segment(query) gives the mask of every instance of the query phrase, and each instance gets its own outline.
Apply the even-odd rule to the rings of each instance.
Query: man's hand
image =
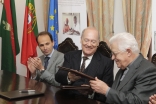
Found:
[[[70,72],[68,74],[68,78],[69,80],[74,82],[75,81],[81,78],[80,76],[76,76],[76,75]]]
[[[156,94],[152,95],[149,99],[149,104],[156,104]]]
[[[29,57],[27,63],[29,71],[33,74],[35,74],[36,69],[33,62],[33,58],[30,57],[30,59]]]
[[[34,57],[34,61],[35,65],[34,63],[35,68],[40,70],[44,69],[44,65],[43,67],[42,62],[40,58],[36,57]]]
[[[91,95],[93,92],[94,91],[90,88],[88,89],[83,89],[85,90],[81,89],[83,90],[78,90],[81,94],[86,95]],[[91,87],[89,86],[91,85],[84,84],[80,86],[84,86]]]
[[[95,92],[100,93],[105,95],[109,88],[107,84],[104,82],[100,80],[96,77],[95,80],[90,80],[90,83],[91,87]]]

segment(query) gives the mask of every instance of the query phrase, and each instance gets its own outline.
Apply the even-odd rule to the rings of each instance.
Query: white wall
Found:
[[[122,5],[122,0],[115,0],[114,11],[114,34],[116,34],[121,32],[125,32],[124,22],[123,18]]]
[[[114,7],[115,5],[114,10],[114,34],[120,33],[121,32],[125,32],[124,23],[123,17],[122,6],[122,0],[114,0],[115,2]],[[119,68],[117,68],[117,66],[115,62],[114,63],[114,78]]]
[[[25,10],[25,4],[26,0],[15,0],[16,10],[17,21],[18,31],[18,35],[20,46],[20,48],[22,43],[23,29],[24,18]],[[115,34],[121,32],[125,31],[123,22],[122,7],[122,0],[113,0],[115,1],[115,5],[114,12],[115,10],[114,17],[115,15],[114,20],[114,32]],[[44,26],[43,19],[44,21],[43,17],[42,0],[35,0],[36,15],[37,15],[38,28],[39,32],[44,30]],[[21,75],[26,76],[26,70],[25,66],[20,63],[20,59],[21,53],[17,55],[17,73]],[[0,4],[0,17],[1,19],[2,5],[2,4]],[[115,75],[118,70],[115,63],[115,67],[114,71]],[[39,49],[38,50],[38,55],[41,55],[41,53]],[[74,41],[76,41],[75,39]],[[78,41],[77,43],[79,43]]]
[[[155,4],[156,6],[156,0],[152,0],[152,56],[155,52],[156,54],[156,13],[155,12],[156,8]],[[154,34],[155,31],[155,36]]]

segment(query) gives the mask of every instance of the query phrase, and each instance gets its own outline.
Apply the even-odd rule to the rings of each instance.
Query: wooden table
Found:
[[[22,99],[21,99],[10,101],[0,97],[0,104],[103,104],[99,102],[91,99],[80,97],[73,97],[67,94],[67,90],[60,90],[60,89],[53,86],[48,85],[42,82],[37,82],[36,80],[28,79],[22,76],[18,75],[14,73],[6,72],[8,71],[2,71],[1,69],[0,74],[0,91],[3,92],[16,90],[20,89],[24,89],[29,88],[34,89],[41,92],[44,92],[44,95],[39,97],[26,98]]]

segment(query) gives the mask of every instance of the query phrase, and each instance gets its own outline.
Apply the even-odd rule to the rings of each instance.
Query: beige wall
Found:
[[[124,23],[123,19],[122,6],[122,0],[115,0],[115,4],[114,7],[115,5],[114,10],[114,34],[120,33],[121,32],[125,32]],[[114,75],[116,75],[116,74],[118,70],[118,69],[116,65],[116,63],[114,63]]]
[[[156,13],[155,13],[155,10],[156,10],[156,0],[152,0],[152,56],[153,54],[156,53],[156,33],[154,37],[154,32],[156,32]],[[155,43],[154,43],[155,42]],[[155,45],[154,45],[155,44]]]

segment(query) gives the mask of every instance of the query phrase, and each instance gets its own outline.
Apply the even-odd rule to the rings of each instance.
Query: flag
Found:
[[[36,46],[37,48],[36,36],[38,35],[37,20],[35,10],[34,0],[26,0],[25,14],[24,21],[23,37],[22,42],[21,60],[21,63],[27,66],[27,61],[29,57],[36,57],[37,55]],[[29,70],[27,70],[27,76],[29,79]]]
[[[50,0],[49,10],[48,19],[48,33],[49,31],[52,35],[54,42],[54,49],[57,49],[58,45],[58,0]]]
[[[2,53],[1,57],[2,55],[1,62],[1,69],[3,70],[7,70],[11,72],[16,72],[16,56],[20,51],[18,39],[16,20],[16,16],[15,5],[14,0],[4,0],[3,7],[2,15],[1,19],[0,30],[0,36],[2,39],[2,52],[0,53]]]

